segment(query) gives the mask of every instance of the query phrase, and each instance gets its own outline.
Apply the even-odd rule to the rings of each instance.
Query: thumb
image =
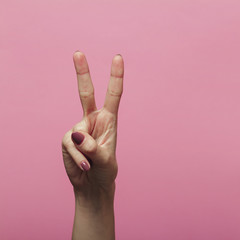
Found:
[[[103,161],[103,152],[101,148],[93,137],[87,133],[82,131],[72,132],[71,138],[75,145],[75,147],[89,159],[94,163],[99,163]]]

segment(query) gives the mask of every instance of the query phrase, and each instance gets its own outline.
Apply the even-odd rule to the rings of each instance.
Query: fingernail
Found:
[[[90,168],[86,162],[84,161],[82,161],[81,164],[80,164],[84,171],[88,171]]]
[[[72,133],[71,137],[73,142],[77,144],[78,145],[79,145],[83,142],[84,138],[84,135],[78,132],[74,132],[76,133]]]
[[[122,55],[121,54],[117,54],[117,55],[122,57]]]

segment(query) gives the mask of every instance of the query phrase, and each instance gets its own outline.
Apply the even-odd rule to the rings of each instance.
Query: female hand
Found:
[[[94,88],[91,79],[88,64],[85,55],[77,50],[73,57],[75,67],[77,75],[79,94],[84,114],[82,120],[66,133],[62,140],[62,151],[65,168],[69,178],[73,186],[77,204],[82,212],[91,212],[95,209],[101,209],[109,203],[112,207],[115,189],[115,179],[117,175],[118,167],[116,159],[117,119],[120,100],[123,90],[123,86],[124,64],[121,55],[117,55],[113,58],[111,68],[111,73],[105,100],[103,107],[99,111],[96,107],[94,95]],[[75,214],[75,225],[77,224]]]

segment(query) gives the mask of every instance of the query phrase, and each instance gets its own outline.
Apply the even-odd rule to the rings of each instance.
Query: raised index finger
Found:
[[[124,68],[124,64],[122,56],[118,54],[113,58],[111,68],[111,74],[109,82],[105,100],[104,106],[108,111],[112,113],[117,114],[121,97],[123,90],[123,84]]]
[[[74,53],[73,58],[77,76],[78,84],[78,88],[79,94],[83,109],[84,115],[86,115],[97,109],[96,106],[94,94],[94,89],[91,78],[87,61],[85,55],[81,52],[78,51]]]

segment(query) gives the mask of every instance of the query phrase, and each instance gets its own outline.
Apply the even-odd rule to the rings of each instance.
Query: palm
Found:
[[[96,109],[96,106],[93,92],[94,92],[86,60],[84,55],[78,55],[78,59],[75,55],[74,63],[77,73],[80,98],[82,103],[84,114],[83,119],[68,132],[66,137],[69,141],[69,145],[73,143],[69,140],[72,132],[81,131],[88,133],[96,142],[99,149],[101,149],[102,153],[99,159],[94,159],[94,161],[86,155],[83,155],[91,165],[91,171],[87,172],[83,172],[79,167],[67,149],[63,145],[63,157],[66,170],[70,180],[75,188],[78,188],[84,190],[84,186],[95,185],[93,186],[99,185],[103,187],[113,182],[116,177],[118,168],[115,155],[117,128],[117,114],[120,98],[122,91],[123,65],[122,60],[120,63],[115,60],[112,65],[111,72],[111,78],[109,84],[108,90],[103,108],[99,110]]]
[[[113,146],[115,147],[115,143],[116,125],[116,118],[113,114],[109,113],[106,109],[102,108],[101,110],[92,114],[87,117],[88,119],[89,126],[90,132],[89,132],[99,145],[108,147],[108,145]]]

